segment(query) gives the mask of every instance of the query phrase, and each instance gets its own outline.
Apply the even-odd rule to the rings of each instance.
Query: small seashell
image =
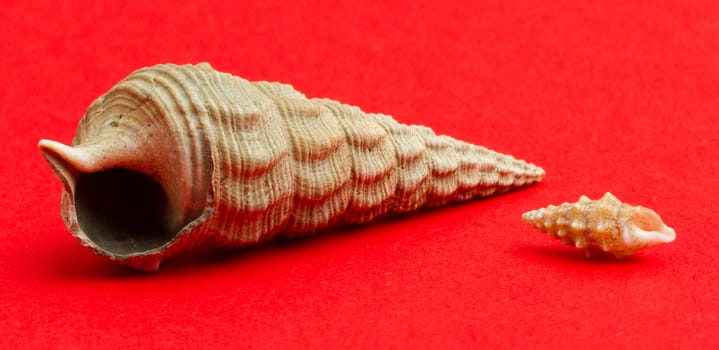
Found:
[[[91,104],[80,124],[71,146],[42,139],[38,146],[63,186],[62,217],[71,233],[96,253],[133,267],[154,272],[164,258],[202,246],[235,247],[260,242],[278,235],[300,236],[338,225],[366,223],[382,215],[406,212],[503,192],[540,181],[545,172],[538,166],[445,136],[438,136],[428,127],[400,124],[387,115],[366,113],[355,107],[326,99],[309,99],[288,85],[266,82],[251,82],[216,70],[205,63],[193,66],[161,65],[137,70]]]
[[[656,212],[650,209],[639,206],[632,206],[621,202],[608,191],[601,199],[594,201],[582,195],[577,203],[564,203],[558,206],[551,205],[546,208],[526,212],[522,216],[522,220],[540,230],[560,239],[566,244],[585,249],[586,255],[610,254],[618,258],[630,255],[644,248],[661,243],[672,242],[676,236],[675,231],[664,224]]]

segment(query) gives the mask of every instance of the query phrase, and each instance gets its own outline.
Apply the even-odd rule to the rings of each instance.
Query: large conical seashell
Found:
[[[591,201],[588,197],[582,195],[577,203],[564,203],[558,206],[551,205],[546,208],[526,212],[522,216],[522,220],[540,230],[560,239],[567,244],[585,249],[587,256],[602,254],[611,254],[618,258],[630,255],[646,247],[662,243],[674,241],[676,235],[673,229],[665,225],[656,212],[650,209],[639,206],[632,206],[621,202],[612,194],[607,192],[600,200]]]
[[[136,71],[93,102],[80,123],[71,147],[43,139],[38,146],[62,183],[62,216],[71,233],[96,252],[138,269],[156,270],[164,257],[199,246],[240,246],[265,240],[279,234],[288,236],[309,234],[332,225],[365,223],[382,214],[397,213],[498,193],[540,181],[545,172],[535,165],[445,136],[437,136],[429,127],[401,125],[387,115],[363,113],[360,109],[325,99],[309,99],[286,84],[254,82],[213,70],[208,63],[194,66],[161,65]]]

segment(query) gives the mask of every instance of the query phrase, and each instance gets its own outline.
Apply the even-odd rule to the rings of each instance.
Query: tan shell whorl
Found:
[[[41,141],[40,148],[64,184],[63,216],[72,233],[98,253],[141,269],[156,270],[164,257],[200,245],[239,246],[265,240],[279,234],[291,236],[308,234],[334,225],[364,223],[387,213],[400,213],[503,192],[540,181],[545,172],[535,165],[445,136],[438,136],[428,127],[399,124],[389,116],[364,112],[357,108],[326,99],[308,99],[288,85],[266,82],[253,83],[238,77],[216,71],[208,64],[194,65],[160,65],[135,71],[91,105],[80,124],[72,148],[50,141]],[[168,202],[164,215],[168,233],[150,243],[127,244],[126,232],[120,232],[118,238],[96,238],[85,229],[113,230],[96,214],[79,214],[76,195],[86,183],[102,187],[102,180],[82,180],[118,167],[146,175],[161,185]],[[107,177],[114,179],[126,176],[119,173]],[[86,224],[77,218],[90,215]],[[97,204],[81,204],[89,209]],[[114,240],[108,244],[99,241]]]
[[[593,201],[582,195],[577,203],[563,203],[558,206],[551,205],[545,208],[527,212],[522,215],[522,220],[538,229],[551,235],[561,240],[566,244],[580,248],[584,248],[587,256],[609,254],[619,258],[630,255],[646,247],[661,243],[674,241],[676,235],[673,229],[665,225],[657,214],[653,210],[639,206],[634,206],[623,203],[608,191],[601,199]]]

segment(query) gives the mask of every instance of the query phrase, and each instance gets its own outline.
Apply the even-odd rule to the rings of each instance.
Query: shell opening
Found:
[[[640,245],[649,246],[661,243],[665,243],[674,241],[676,237],[674,229],[665,225],[657,213],[650,209],[638,206],[638,210],[629,219],[623,233],[623,240],[629,245]]]
[[[121,168],[114,168],[94,173],[83,173],[79,175],[75,192],[75,205],[78,224],[87,237],[100,248],[114,255],[126,255],[145,252],[162,246],[174,238],[175,231],[170,224],[170,208],[166,194],[159,183],[145,174],[132,170]]]

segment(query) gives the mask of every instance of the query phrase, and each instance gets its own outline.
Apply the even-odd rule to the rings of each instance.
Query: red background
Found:
[[[716,143],[719,135],[719,3],[712,1],[471,1],[407,1],[382,4],[324,1],[182,2],[140,1],[107,2],[81,1],[63,3],[5,0],[0,6],[0,136],[4,145],[0,183],[0,347],[69,348],[80,345],[96,348],[142,347],[363,348],[571,348],[719,348],[719,247],[715,201],[719,187]],[[192,63],[210,61],[215,68],[253,80],[285,81],[311,97],[328,97],[417,124],[539,164],[548,172],[541,185],[512,193],[358,227],[334,230],[311,238],[282,241],[218,256],[172,261],[155,274],[136,273],[97,258],[70,236],[59,217],[60,186],[35,147],[41,137],[69,143],[88,104],[136,68],[165,62]],[[586,196],[597,198],[608,190],[627,202],[652,207],[677,231],[677,242],[649,249],[623,262],[586,260],[582,253],[551,239],[520,221],[521,212]]]

